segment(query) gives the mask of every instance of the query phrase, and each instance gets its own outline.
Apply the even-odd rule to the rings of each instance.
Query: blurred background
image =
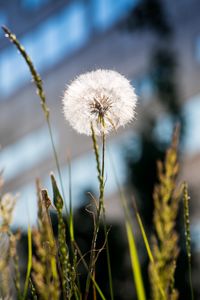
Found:
[[[123,74],[132,82],[138,96],[137,117],[132,125],[110,136],[107,141],[108,147],[116,166],[119,179],[127,189],[129,195],[135,194],[141,214],[147,227],[151,229],[153,203],[152,198],[153,187],[156,180],[156,160],[164,158],[164,153],[170,142],[174,126],[177,122],[181,125],[180,144],[180,180],[185,179],[190,185],[192,215],[191,224],[194,259],[193,277],[196,288],[196,300],[199,296],[198,281],[200,243],[200,136],[200,4],[199,0],[56,0],[21,0],[9,1],[0,0],[0,24],[8,26],[17,36],[29,54],[42,77],[50,110],[54,138],[61,166],[66,195],[68,190],[68,175],[67,156],[71,156],[73,204],[79,213],[87,200],[84,191],[97,191],[97,185],[95,162],[92,158],[91,139],[80,135],[71,129],[64,119],[62,108],[62,95],[67,84],[81,73],[99,68],[113,69]],[[13,226],[26,227],[28,222],[35,224],[37,213],[35,185],[35,178],[39,177],[44,187],[50,188],[49,172],[53,170],[56,174],[56,169],[49,136],[39,99],[27,67],[23,59],[0,31],[0,168],[4,170],[4,191],[19,194],[13,222]],[[116,224],[122,223],[123,215],[117,194],[117,190],[109,157],[107,157],[106,167],[108,175],[106,189],[106,206],[109,222]],[[183,289],[183,294],[187,296],[187,272],[184,268],[184,258],[180,257],[180,270],[177,282]],[[114,249],[124,245],[115,239]],[[129,286],[124,278],[123,290]],[[130,299],[128,292],[125,298],[119,295],[119,299]],[[122,271],[115,283],[121,282]],[[78,215],[78,222],[86,222]],[[141,257],[145,265],[145,254]],[[183,223],[180,219],[180,228],[183,228]],[[122,265],[128,265],[125,258]],[[126,272],[126,278],[130,274]]]

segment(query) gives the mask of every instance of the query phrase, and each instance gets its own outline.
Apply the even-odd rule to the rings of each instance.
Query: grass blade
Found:
[[[116,184],[119,192],[121,204],[123,208],[125,217],[125,224],[128,242],[129,244],[129,249],[133,274],[138,300],[146,300],[146,298],[144,286],[141,271],[139,259],[135,242],[134,233],[133,233],[131,217],[130,213],[130,209],[129,209],[127,204],[127,200],[121,187],[118,179],[114,163],[112,157],[111,153],[108,151],[112,169]]]
[[[32,265],[32,233],[30,225],[28,227],[28,255],[27,270],[25,282],[23,295],[22,300],[25,300],[27,295],[28,289],[29,281]]]
[[[90,278],[99,294],[99,296],[100,296],[102,300],[106,300],[106,299],[102,291],[96,281],[94,277],[89,270],[88,266],[85,260],[83,255],[82,254],[80,249],[76,242],[74,240],[74,245],[77,250],[78,253],[85,268],[88,272],[88,274],[90,277]]]
[[[166,297],[163,289],[161,285],[159,277],[155,264],[154,258],[149,244],[148,240],[143,223],[137,208],[136,202],[134,200],[134,208],[138,224],[142,235],[146,250],[150,261],[153,265],[158,278],[157,279],[159,289],[164,300]]]
[[[70,238],[73,245],[74,239],[74,229],[73,214],[72,197],[72,180],[71,163],[70,156],[68,156],[68,170],[69,186],[69,226]]]
[[[134,237],[130,223],[126,220],[126,227],[127,235],[129,246],[130,255],[132,267],[135,283],[138,300],[144,300],[146,299],[141,272],[139,260],[135,243]]]

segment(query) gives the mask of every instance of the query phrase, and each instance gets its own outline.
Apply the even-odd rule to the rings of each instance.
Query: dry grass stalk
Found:
[[[20,279],[19,264],[19,260],[17,252],[17,243],[20,237],[20,233],[13,234],[10,227],[12,220],[13,212],[16,201],[16,197],[11,194],[0,194],[0,223],[1,221],[0,228],[0,247],[1,251],[0,256],[0,296],[4,299],[13,299],[15,293],[14,293],[12,284],[14,280],[15,287],[17,294],[18,299],[21,295],[20,288]],[[2,173],[0,173],[0,193],[2,190],[3,184],[3,180]]]
[[[38,195],[38,204],[39,208],[38,213],[38,229],[33,230],[34,243],[36,248],[36,255],[33,259],[33,269],[32,274],[33,282],[35,286],[37,294],[41,300],[58,300],[60,296],[60,289],[59,278],[56,259],[57,255],[57,250],[55,241],[50,220],[48,213],[48,209],[49,203],[45,202],[45,198],[42,197],[41,190],[38,183],[37,185]]]
[[[165,299],[175,300],[178,299],[178,292],[174,287],[174,277],[177,258],[179,253],[178,240],[178,234],[175,229],[176,220],[178,212],[181,193],[183,189],[179,188],[176,188],[176,180],[179,168],[177,158],[177,152],[178,134],[176,129],[173,139],[172,145],[167,151],[164,163],[158,161],[158,177],[159,181],[154,190],[153,196],[155,208],[154,209],[154,214],[153,221],[155,232],[152,238],[152,250],[154,258],[154,264],[151,262],[149,266],[149,275],[151,286],[152,299],[156,300]],[[165,294],[165,298],[161,293],[159,287],[160,283]]]

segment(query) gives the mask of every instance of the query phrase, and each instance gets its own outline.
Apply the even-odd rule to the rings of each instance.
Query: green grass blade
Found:
[[[95,287],[99,294],[102,300],[106,300],[106,299],[101,290],[99,286],[96,281],[95,281],[93,277],[91,277],[92,281],[95,286]]]
[[[69,172],[68,170],[69,182],[69,225],[70,237],[72,244],[74,241],[74,229],[73,214],[72,197],[72,179],[71,166],[71,162],[69,156],[68,158],[68,168]]]
[[[130,255],[133,274],[135,282],[136,289],[138,300],[145,300],[146,298],[145,292],[143,284],[142,276],[140,266],[139,260],[136,247],[134,236],[132,230],[130,223],[126,220],[126,228],[129,246]]]
[[[29,281],[32,265],[32,233],[30,225],[28,227],[28,255],[27,270],[25,282],[24,289],[24,291],[22,299],[25,300],[27,295],[28,289]]]
[[[144,286],[141,271],[139,259],[135,242],[134,234],[132,228],[131,216],[130,211],[127,204],[127,200],[121,187],[118,179],[117,174],[113,160],[110,151],[108,151],[112,169],[115,180],[118,190],[120,197],[121,204],[123,208],[125,217],[125,225],[126,229],[130,255],[133,274],[138,300],[146,300],[146,298]]]
[[[97,283],[95,279],[90,272],[86,261],[85,262],[84,256],[83,256],[79,247],[75,241],[74,240],[74,245],[77,250],[78,253],[85,268],[88,272],[88,274],[90,277],[90,278],[99,294],[99,296],[100,296],[102,300],[106,300],[106,299],[102,291]]]
[[[154,262],[154,260],[150,247],[146,234],[142,221],[140,217],[139,213],[136,213],[136,217],[141,231],[143,239],[147,252],[149,259],[153,264]]]
[[[138,224],[142,235],[145,246],[149,259],[153,265],[157,276],[158,281],[159,289],[164,300],[166,297],[163,289],[161,285],[159,277],[155,264],[154,258],[149,244],[148,240],[143,223],[137,208],[136,202],[134,202],[134,208]]]

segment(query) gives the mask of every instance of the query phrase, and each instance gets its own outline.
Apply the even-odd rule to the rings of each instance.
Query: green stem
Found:
[[[74,235],[74,229],[73,214],[72,197],[72,181],[71,164],[70,158],[68,155],[68,176],[69,180],[68,185],[69,183],[69,226],[70,238],[72,247],[73,249]]]
[[[29,282],[30,276],[32,265],[32,235],[30,225],[28,227],[28,257],[27,270],[25,282],[24,291],[23,295],[22,300],[25,300],[27,295]]]
[[[94,153],[95,153],[97,171],[98,175],[99,185],[99,206],[97,211],[96,222],[93,237],[91,250],[91,254],[89,268],[91,274],[93,274],[95,267],[95,255],[97,238],[99,230],[101,213],[103,210],[103,222],[105,238],[107,237],[107,230],[105,213],[104,202],[104,188],[105,182],[104,184],[105,162],[105,134],[103,131],[102,138],[102,165],[100,164],[100,160],[98,146],[95,133],[92,125],[91,124],[92,137]],[[106,246],[106,251],[107,261],[108,271],[109,283],[111,299],[113,300],[114,298],[112,279],[111,267],[109,249],[108,241],[107,239]],[[88,273],[86,284],[85,300],[87,299],[89,294],[90,281],[90,277]]]
[[[64,188],[62,178],[60,167],[60,166],[57,153],[54,141],[53,136],[51,125],[49,117],[47,118],[46,119],[46,120],[48,128],[49,133],[52,146],[52,148],[53,152],[56,165],[56,166],[58,173],[60,183],[63,196],[64,200],[65,198]],[[66,211],[68,215],[68,211],[66,206]]]
[[[107,264],[108,270],[109,284],[111,300],[115,299],[114,298],[113,286],[112,275],[110,259],[109,244],[108,238],[107,236],[106,247]],[[105,210],[103,208],[103,218],[104,234],[106,238],[107,235],[107,231],[108,233],[106,222]]]
[[[186,248],[188,260],[188,264],[189,280],[190,290],[191,296],[191,300],[194,300],[193,286],[192,281],[192,277],[191,258],[191,238],[190,229],[189,210],[189,200],[190,198],[188,194],[188,187],[186,183],[184,181],[183,190],[184,208],[184,220],[185,230],[186,244]]]
[[[98,292],[100,297],[101,297],[102,300],[106,300],[105,296],[104,295],[96,281],[94,277],[90,272],[86,262],[83,255],[82,254],[80,249],[75,240],[74,242],[75,248],[76,248],[79,255],[83,264],[89,275],[94,285]]]
[[[107,236],[107,232],[106,217],[104,203],[104,182],[105,164],[105,143],[106,145],[105,138],[105,134],[103,131],[102,138],[102,175],[101,173],[103,184],[103,192],[102,201],[103,219],[103,223],[105,239]],[[107,237],[106,246],[106,250],[107,264],[108,270],[109,284],[111,300],[113,300],[114,299],[113,284],[111,268],[110,255],[109,248],[109,244],[108,239]]]
[[[92,125],[91,123],[92,138],[94,154],[95,154],[97,173],[98,173],[99,189],[99,194],[100,192],[99,199],[99,206],[97,211],[96,222],[94,230],[91,248],[91,253],[89,266],[89,270],[86,282],[86,286],[84,299],[87,300],[89,293],[90,284],[91,278],[90,274],[93,274],[95,266],[95,255],[97,238],[99,230],[100,224],[100,219],[103,201],[102,201],[104,194],[104,181],[102,177],[102,174],[100,162],[99,151],[95,133]]]

